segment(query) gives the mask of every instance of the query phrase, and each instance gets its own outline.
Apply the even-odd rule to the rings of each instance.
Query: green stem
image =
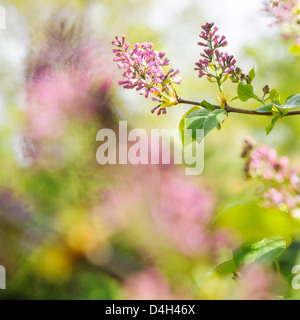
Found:
[[[219,90],[222,94],[223,92],[223,90],[221,82],[221,78],[220,77],[216,77],[218,86],[219,88]]]

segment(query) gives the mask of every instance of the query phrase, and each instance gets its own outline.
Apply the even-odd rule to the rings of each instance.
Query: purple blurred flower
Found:
[[[12,225],[20,227],[24,226],[25,223],[29,220],[31,216],[30,211],[27,205],[24,204],[22,200],[17,198],[13,193],[11,190],[5,189],[7,190],[1,190],[0,193],[0,219],[2,222],[4,221]]]

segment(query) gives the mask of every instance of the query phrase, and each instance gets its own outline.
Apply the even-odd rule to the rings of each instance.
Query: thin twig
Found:
[[[228,113],[235,113],[252,115],[265,116],[273,116],[272,112],[266,112],[260,113],[262,112],[256,112],[255,110],[243,109],[232,107],[226,104],[225,109]],[[202,106],[202,102],[198,102],[187,100],[181,98],[177,98],[178,103],[181,104],[186,104],[198,106]],[[300,110],[296,110],[298,111],[291,111],[284,115],[282,116],[287,116],[300,115]],[[221,107],[217,105],[214,105],[215,109],[220,109]]]

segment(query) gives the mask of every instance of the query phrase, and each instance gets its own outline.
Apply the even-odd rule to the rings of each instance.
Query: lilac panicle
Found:
[[[152,94],[159,98],[163,98],[163,100],[155,99],[163,103],[157,108],[160,108],[157,114],[165,113],[165,107],[174,105],[175,100],[168,104],[168,98],[172,100],[173,96],[169,96],[170,89],[172,83],[181,84],[181,79],[176,76],[180,73],[179,69],[175,70],[171,69],[165,74],[163,67],[168,66],[170,62],[165,56],[164,52],[153,51],[153,43],[137,43],[133,49],[130,49],[129,43],[125,40],[125,36],[120,37],[115,37],[116,41],[112,41],[112,45],[116,47],[113,51],[116,56],[113,60],[118,63],[118,67],[126,70],[123,74],[123,79],[118,83],[126,89],[134,89],[134,88],[147,98]]]
[[[200,54],[202,58],[196,64],[195,70],[199,72],[198,76],[200,77],[206,76],[209,78],[217,78],[217,77],[221,80],[226,74],[230,74],[234,71],[235,67],[236,59],[235,61],[234,56],[220,51],[220,48],[227,46],[227,42],[225,36],[220,36],[217,34],[218,28],[214,26],[214,23],[207,23],[202,26],[202,31],[199,36],[202,40],[197,45],[204,47],[204,51]]]

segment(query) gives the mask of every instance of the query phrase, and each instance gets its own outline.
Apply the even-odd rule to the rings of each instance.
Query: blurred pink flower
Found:
[[[293,37],[296,45],[299,45],[299,30],[298,26],[300,19],[298,4],[298,0],[272,0],[265,4],[265,11],[271,15],[276,19],[275,23],[279,25],[282,30],[282,39],[288,39]]]
[[[270,0],[271,4],[267,4],[266,9],[267,12],[270,13],[275,16],[276,19],[278,24],[282,24],[290,21],[294,16],[293,8],[297,5],[298,5],[298,0]]]
[[[272,300],[276,299],[276,292],[280,283],[279,279],[273,271],[269,270],[265,270],[261,267],[257,265],[254,265],[243,268],[241,271],[241,276],[238,281],[239,287],[239,293],[238,300]]]
[[[80,50],[79,58],[81,62],[76,66],[67,66],[62,70],[56,70],[55,65],[51,68],[47,68],[42,71],[37,68],[32,81],[27,83],[28,109],[28,117],[27,131],[34,139],[39,140],[46,138],[51,138],[56,139],[62,136],[69,122],[74,119],[84,121],[88,119],[92,116],[97,116],[98,110],[101,105],[104,109],[103,101],[110,103],[107,95],[112,83],[111,78],[105,71],[107,67],[101,57],[94,57],[95,51],[88,52],[90,46],[86,45],[85,49]]]
[[[246,141],[244,143],[244,149],[242,155],[247,161],[245,168],[245,170],[247,177],[259,179],[267,188],[263,190],[262,198],[266,201],[265,205],[270,206],[285,206],[289,211],[299,206],[300,206],[299,198],[300,188],[299,190],[300,182],[299,172],[295,167],[291,167],[290,160],[286,157],[278,157],[277,152],[275,149],[264,146],[255,146],[255,143]]]
[[[267,199],[269,199],[273,205],[277,206],[284,202],[285,200],[285,199],[284,195],[277,190],[273,188],[271,188],[264,194],[264,198]]]
[[[88,34],[80,21],[73,19],[69,13],[65,14],[63,10],[58,12],[48,22],[40,45],[32,51],[28,57],[26,65],[26,88],[27,108],[25,112],[25,119],[21,134],[23,139],[22,148],[24,155],[19,157],[25,159],[27,163],[57,171],[66,163],[68,150],[62,147],[62,139],[70,130],[88,123],[92,126],[96,123],[111,128],[116,125],[116,121],[112,98],[112,86],[114,76],[111,71],[109,51],[102,40],[93,38]]]
[[[101,39],[95,39],[88,35],[81,20],[73,18],[71,14],[61,10],[56,13],[49,21],[45,29],[41,45],[29,54],[26,67],[26,91],[28,108],[27,113],[27,123],[24,134],[33,140],[38,141],[45,139],[57,139],[61,137],[71,122],[84,122],[93,118],[100,118],[104,122],[110,121],[113,114],[111,96],[110,92],[113,82],[113,77],[110,67],[110,59],[107,48]]]
[[[129,276],[124,285],[124,290],[126,299],[133,300],[175,300],[176,298],[175,294],[171,290],[165,278],[154,268],[150,268],[137,274]]]
[[[151,204],[151,211],[154,222],[157,228],[174,243],[181,252],[188,255],[192,255],[209,252],[214,243],[214,236],[211,234],[210,225],[214,212],[214,200],[211,192],[195,185],[187,178],[183,176],[177,175],[173,172],[164,172],[157,183],[154,194],[152,194],[153,200]]]
[[[215,207],[215,201],[212,191],[201,186],[197,186],[194,182],[181,171],[173,165],[165,166],[160,165],[154,166],[136,166],[130,170],[128,176],[122,183],[127,186],[116,190],[112,190],[105,194],[105,201],[97,210],[102,218],[117,232],[118,228],[122,229],[130,226],[134,220],[137,225],[139,223],[136,219],[146,220],[150,218],[151,224],[145,232],[149,232],[155,235],[158,241],[167,241],[178,250],[185,255],[191,255],[212,254],[217,247],[223,245],[227,245],[228,240],[223,233],[213,230],[211,223],[213,218]]]

